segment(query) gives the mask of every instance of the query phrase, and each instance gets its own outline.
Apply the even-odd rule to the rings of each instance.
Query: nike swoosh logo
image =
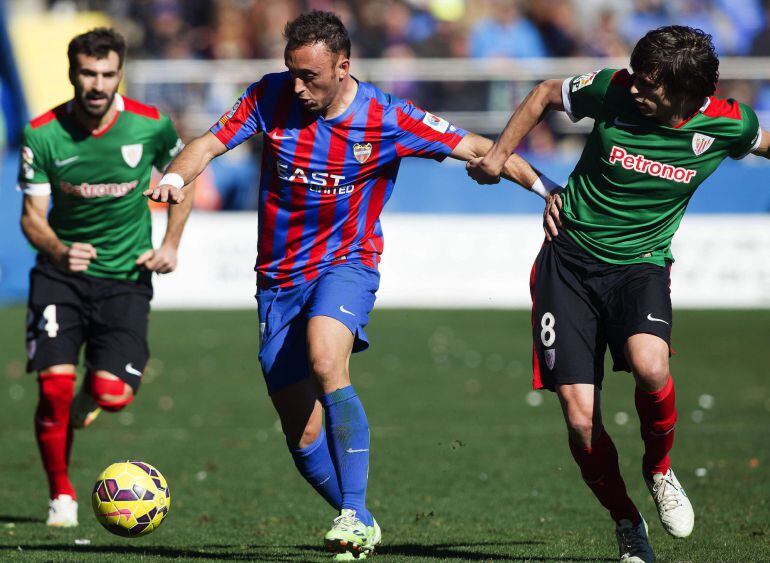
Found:
[[[138,370],[135,369],[132,365],[132,363],[127,363],[125,367],[125,371],[130,374],[133,375],[140,377],[142,376],[142,372]]]
[[[662,319],[656,318],[654,317],[650,314],[648,314],[647,317],[648,320],[655,322],[660,322],[670,325],[670,323]]]
[[[639,125],[634,123],[631,123],[623,121],[618,118],[614,119],[614,124],[619,127],[639,127]]]
[[[61,160],[55,159],[54,163],[56,167],[61,167],[66,165],[79,159],[79,155],[76,155],[63,160]]]
[[[343,306],[345,305],[341,305],[339,308],[339,310],[343,313],[353,316],[357,316],[352,312],[348,310]]]
[[[271,132],[270,137],[275,140],[283,140],[292,139],[295,137],[291,136],[279,135],[272,133]]]
[[[349,448],[345,451],[348,453],[356,453],[367,452],[370,450],[368,449],[355,449]]]

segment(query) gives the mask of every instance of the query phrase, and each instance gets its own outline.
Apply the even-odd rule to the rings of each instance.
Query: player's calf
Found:
[[[122,409],[134,399],[134,393],[130,386],[115,376],[107,372],[99,371],[87,374],[86,379],[72,402],[71,415],[71,426],[76,429],[84,428],[91,424],[103,410],[114,412]]]

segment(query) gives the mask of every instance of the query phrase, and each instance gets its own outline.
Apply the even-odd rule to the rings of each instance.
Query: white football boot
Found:
[[[621,520],[617,526],[615,531],[619,549],[619,561],[626,563],[651,563],[655,561],[655,556],[648,539],[647,532],[647,525],[644,519],[640,516],[641,520],[635,527],[630,520],[625,519]]]
[[[648,488],[656,505],[663,528],[672,536],[678,538],[684,538],[690,535],[694,526],[694,514],[692,506],[684,490],[673,472],[670,468],[665,474],[659,473],[654,474],[652,479],[645,479]]]
[[[49,510],[48,517],[46,524],[53,527],[73,527],[78,526],[78,503],[69,495],[60,495],[49,501]]]

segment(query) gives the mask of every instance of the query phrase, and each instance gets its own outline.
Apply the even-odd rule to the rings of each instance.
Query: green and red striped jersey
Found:
[[[564,108],[573,121],[586,117],[594,118],[595,122],[579,161],[570,176],[563,194],[563,218],[567,231],[582,248],[595,257],[608,263],[623,264],[646,262],[663,266],[667,260],[672,261],[671,242],[691,197],[697,188],[727,157],[742,158],[757,147],[761,136],[757,117],[752,109],[731,99],[708,97],[698,112],[674,126],[666,126],[640,113],[630,92],[633,79],[627,70],[605,69],[566,79],[561,87]]]
[[[136,280],[141,272],[134,262],[140,254],[151,248],[151,220],[147,200],[141,194],[149,185],[152,166],[162,171],[183,146],[170,119],[155,108],[116,94],[117,111],[114,120],[98,133],[90,133],[77,122],[72,111],[72,100],[32,120],[24,129],[22,155],[18,180],[20,189],[27,195],[52,195],[52,206],[47,220],[61,241],[68,245],[74,242],[90,243],[97,249],[97,255],[85,273],[96,277]]]

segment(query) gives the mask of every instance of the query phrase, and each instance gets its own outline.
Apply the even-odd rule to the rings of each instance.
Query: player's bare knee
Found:
[[[133,389],[119,378],[108,372],[102,371],[98,371],[93,373],[90,379],[90,391],[99,406],[104,410],[114,412],[120,410],[133,401],[134,397]]]
[[[310,362],[310,369],[317,381],[321,383],[332,383],[344,376],[344,365],[340,365],[340,362],[334,358],[330,354],[322,353],[311,355]]]
[[[637,359],[633,362],[631,367],[639,387],[646,391],[654,391],[664,387],[669,377],[669,367],[668,358],[654,355]]]

